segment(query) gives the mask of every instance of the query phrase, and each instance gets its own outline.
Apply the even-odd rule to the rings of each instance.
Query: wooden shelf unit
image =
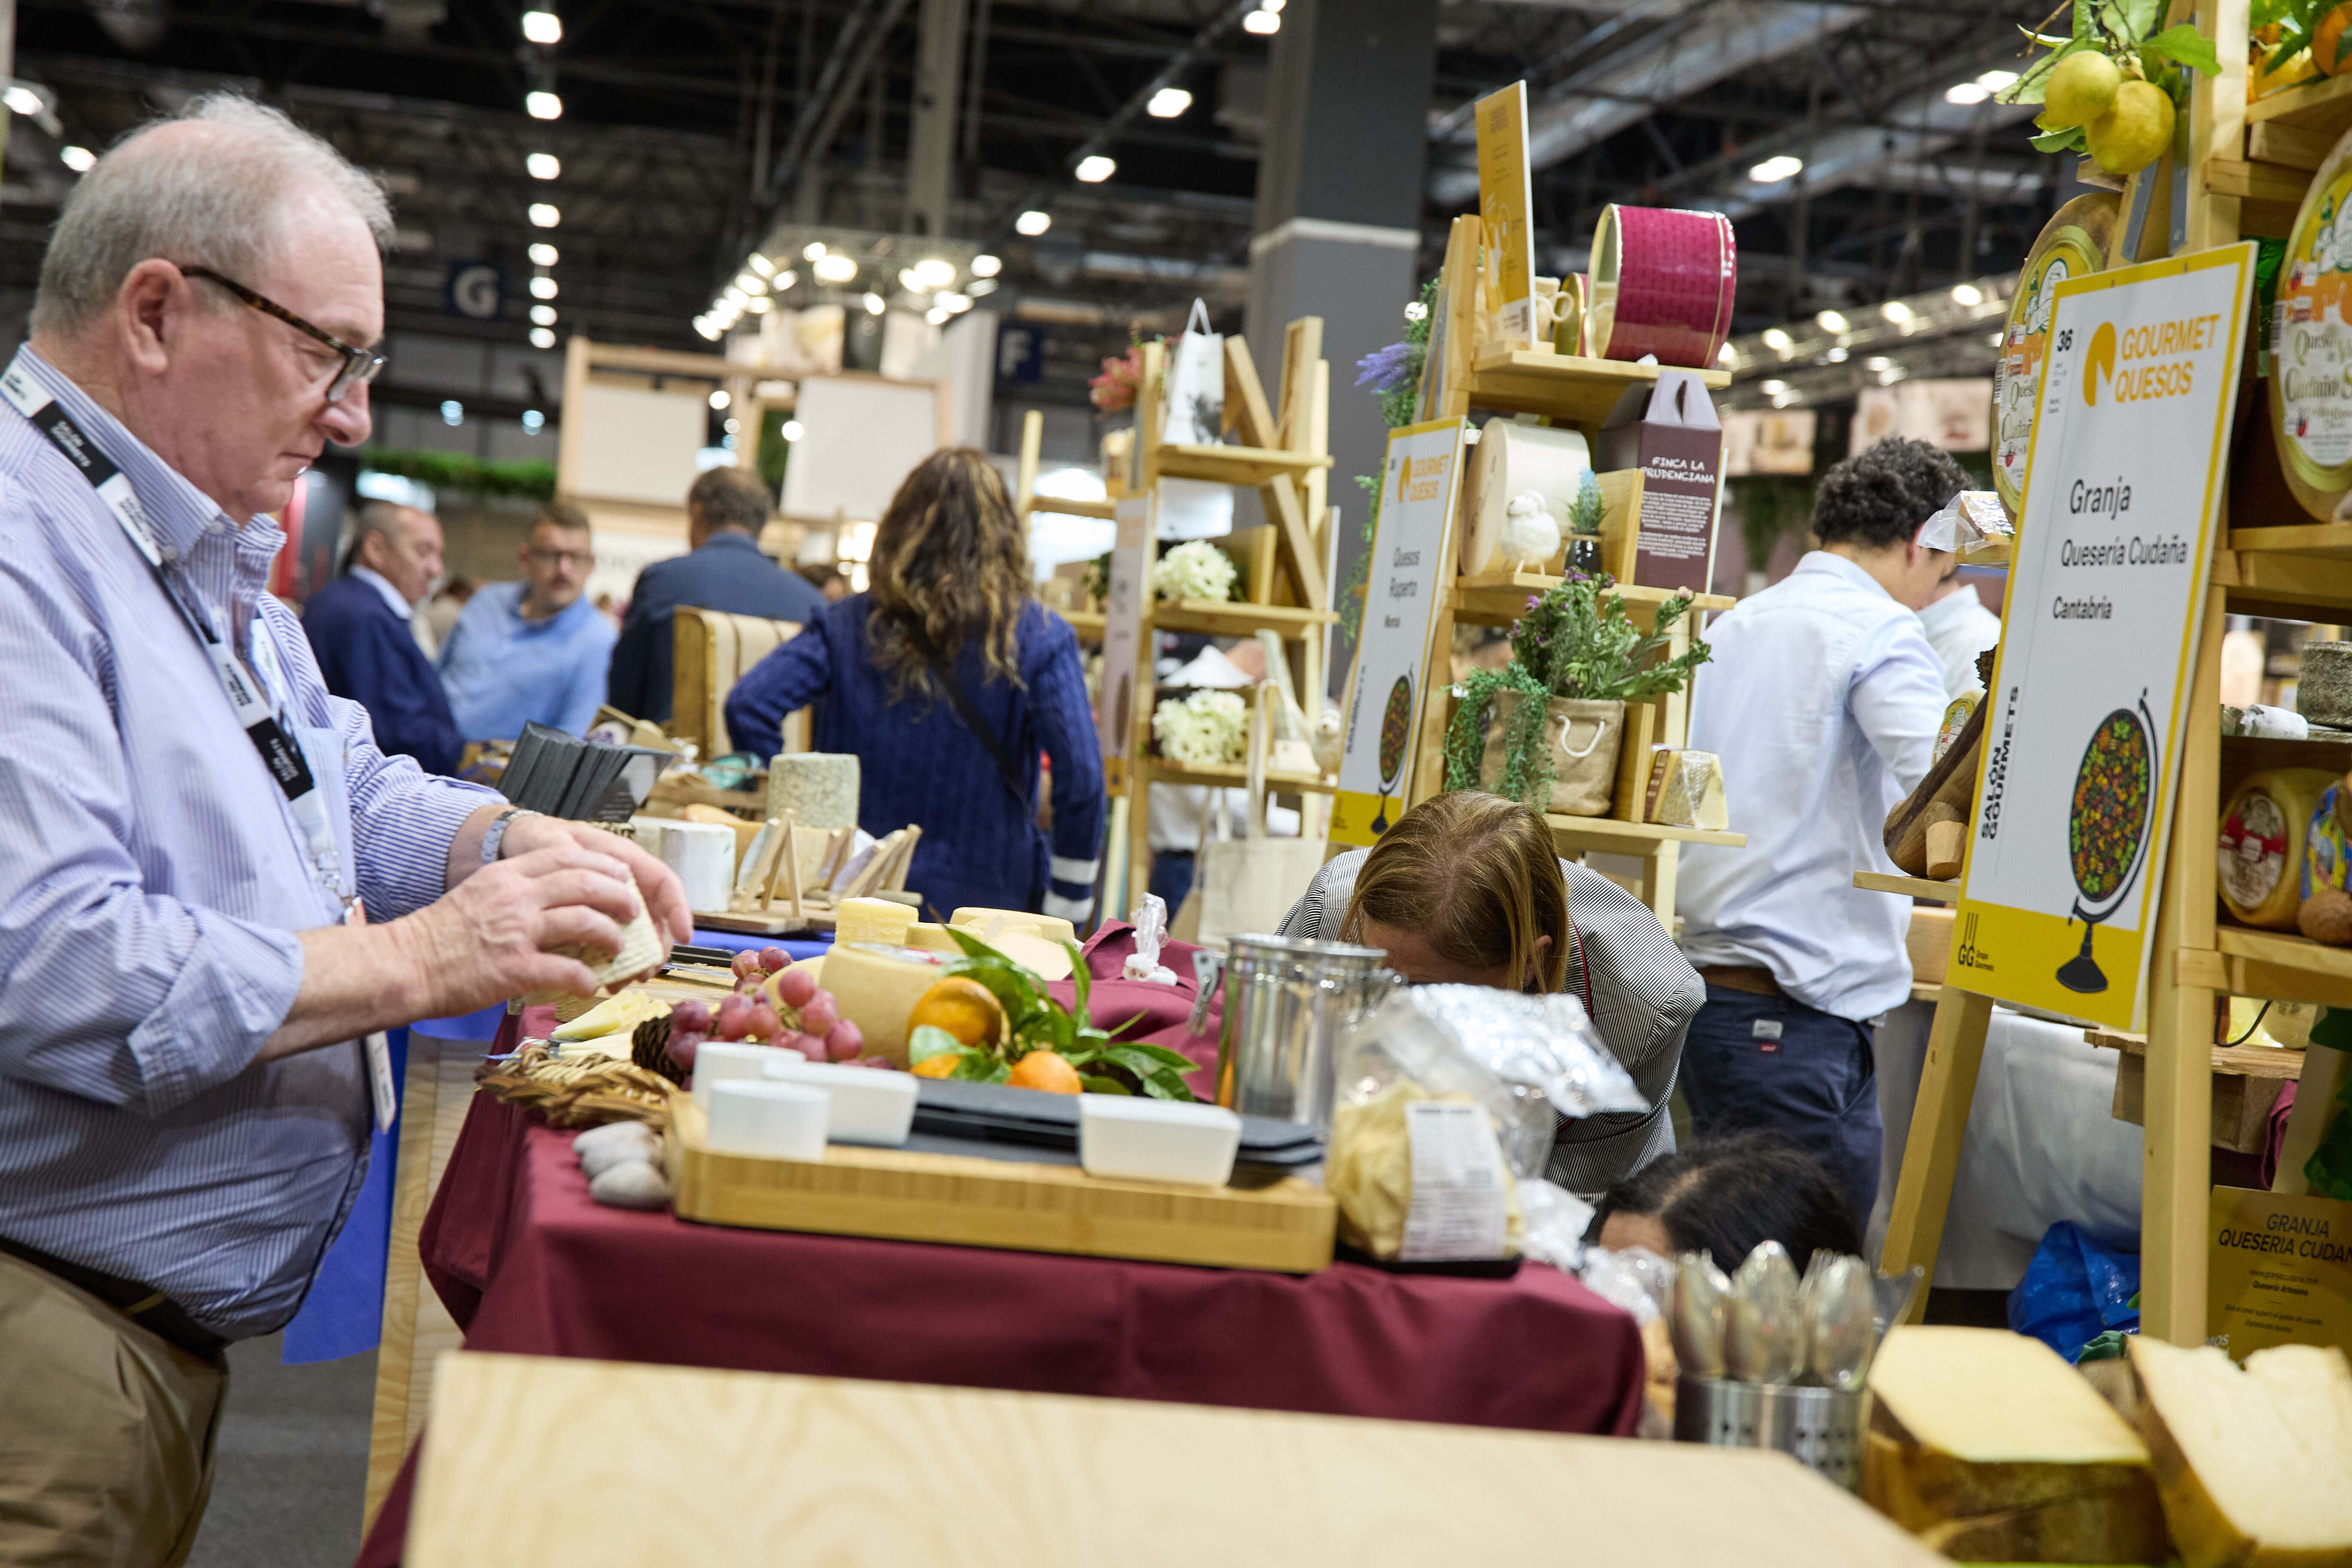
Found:
[[[1855,871],[1853,878],[1853,886],[1861,889],[1883,892],[1949,904],[1958,901],[1961,884],[1957,880],[1942,881],[1895,873]]]
[[[2295,934],[2226,925],[2219,916],[2213,841],[2227,775],[2248,762],[2245,744],[2220,735],[2220,658],[2228,613],[2339,623],[2352,620],[2352,526],[2305,517],[2291,506],[2251,527],[2219,527],[2203,623],[2184,703],[2181,777],[2159,888],[2146,1000],[2141,1252],[2142,1332],[2179,1345],[2197,1346],[2206,1339],[2211,1144],[2215,1136],[2213,1017],[2217,996],[2234,994],[2352,1005],[2352,951],[2323,947]],[[2352,126],[2352,75],[2308,83],[2247,103],[2246,52],[2223,47],[2219,76],[2194,75],[2186,132],[2189,160],[2182,253],[2290,231],[2298,194],[2335,138]],[[1993,1003],[1947,985],[1938,1005],[1881,1267],[1888,1272],[1934,1263]],[[2167,25],[2190,20],[2206,38],[2240,40],[2249,35],[2249,0],[2171,0]],[[2126,211],[2142,181],[2157,182],[2157,207],[2173,182],[2170,154],[2126,182]],[[2165,219],[2150,218],[2151,239],[2126,261],[2156,259],[2165,253]],[[2230,490],[2258,491],[2267,476],[2231,475]],[[2300,1172],[2281,1169],[2280,1190],[2302,1192]],[[2239,442],[2238,449],[2272,462],[2267,442]],[[2258,396],[2250,417],[2269,418]]]
[[[1659,366],[1559,353],[1542,346],[1479,351],[1474,322],[1482,220],[1473,214],[1454,220],[1438,290],[1448,328],[1431,418],[1456,419],[1476,408],[1501,414],[1542,416],[1557,427],[1579,427],[1591,440],[1627,391],[1656,383]],[[1680,847],[1685,843],[1744,848],[1745,836],[1641,822],[1653,746],[1687,743],[1689,703],[1687,692],[1628,705],[1612,806],[1606,817],[1546,816],[1563,855],[1596,852],[1639,858],[1642,868],[1636,892],[1670,932],[1675,930],[1675,892]],[[1559,584],[1558,575],[1496,568],[1454,576],[1440,599],[1433,626],[1433,660],[1449,660],[1455,625],[1508,626],[1524,613],[1528,599]],[[1633,619],[1648,626],[1672,592],[1629,583],[1641,502],[1641,475],[1630,470],[1599,475],[1606,510],[1601,529],[1603,560]],[[1455,707],[1449,686],[1432,687],[1416,746],[1410,805],[1430,798],[1444,789],[1444,737]],[[1696,615],[1731,607],[1731,597],[1702,593],[1672,635],[1669,656],[1688,648]],[[1471,526],[1466,513],[1456,521],[1455,565],[1459,567]],[[1728,374],[1710,369],[1698,374],[1712,391],[1729,385]],[[1469,506],[1469,485],[1457,486],[1457,508]]]

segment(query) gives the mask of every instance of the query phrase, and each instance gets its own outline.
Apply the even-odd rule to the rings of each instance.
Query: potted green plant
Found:
[[[1526,612],[1511,628],[1512,661],[1500,670],[1475,670],[1455,689],[1459,702],[1446,738],[1446,788],[1480,788],[1564,815],[1598,816],[1610,810],[1626,705],[1683,690],[1712,650],[1696,637],[1685,653],[1665,658],[1674,629],[1691,612],[1691,595],[1678,594],[1662,603],[1647,631],[1632,620],[1611,576],[1570,572],[1558,585],[1528,599]]]

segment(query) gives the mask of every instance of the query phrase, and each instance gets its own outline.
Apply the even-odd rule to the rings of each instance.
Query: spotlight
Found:
[[[1020,235],[1033,237],[1044,235],[1051,227],[1052,218],[1049,214],[1041,210],[1033,209],[1023,212],[1016,220],[1015,228]]]
[[[973,277],[981,279],[990,279],[997,277],[1002,268],[1002,259],[993,255],[983,253],[973,257],[970,263],[970,269]]]
[[[562,31],[561,18],[553,13],[541,8],[524,11],[520,17],[522,34],[528,42],[542,46],[551,46],[561,41]]]
[[[1117,170],[1116,160],[1105,155],[1092,154],[1080,160],[1074,171],[1074,177],[1081,183],[1101,183],[1108,179]]]
[[[564,110],[561,96],[551,91],[536,90],[526,93],[525,110],[533,118],[544,121],[552,121],[560,118]]]
[[[557,179],[561,174],[561,161],[556,155],[545,153],[533,153],[527,155],[526,167],[530,175],[537,180],[551,181]]]
[[[535,203],[529,205],[528,212],[529,220],[535,227],[551,228],[560,226],[561,211],[553,204]]]
[[[1155,118],[1172,119],[1179,118],[1190,109],[1193,96],[1186,89],[1173,86],[1159,89],[1147,103],[1147,113]]]
[[[545,267],[553,267],[559,262],[559,252],[555,246],[540,241],[530,246],[528,250],[529,259],[535,265]]]
[[[547,327],[535,327],[529,332],[529,340],[532,347],[544,350],[555,347],[556,334]],[[525,417],[525,428],[534,433],[539,426],[530,423],[534,414],[527,414]]]

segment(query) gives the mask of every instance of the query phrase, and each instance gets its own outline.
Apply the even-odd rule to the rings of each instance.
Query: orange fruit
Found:
[[[968,976],[957,975],[940,980],[920,994],[908,1019],[908,1030],[928,1026],[940,1028],[966,1047],[992,1044],[1003,1037],[1004,1022],[1002,1007],[986,987]]]
[[[952,1054],[942,1053],[915,1065],[909,1069],[912,1075],[927,1079],[942,1079],[950,1078],[961,1059]]]
[[[2323,73],[2332,76],[2352,68],[2352,51],[2347,51],[2339,63],[2338,51],[2347,25],[2352,25],[2352,0],[2331,8],[2315,29],[2310,50],[2312,60]]]
[[[1066,1059],[1054,1051],[1039,1049],[1025,1054],[1013,1065],[1008,1081],[1012,1086],[1054,1093],[1075,1095],[1081,1093],[1083,1087],[1077,1071]]]

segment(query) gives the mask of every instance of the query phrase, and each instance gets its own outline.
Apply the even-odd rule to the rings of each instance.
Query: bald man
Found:
[[[377,744],[387,753],[413,756],[428,773],[455,774],[465,746],[439,674],[416,640],[411,617],[442,572],[442,535],[436,519],[415,508],[373,500],[362,508],[345,573],[313,595],[306,605],[302,622],[330,692],[364,706],[373,721]]]

